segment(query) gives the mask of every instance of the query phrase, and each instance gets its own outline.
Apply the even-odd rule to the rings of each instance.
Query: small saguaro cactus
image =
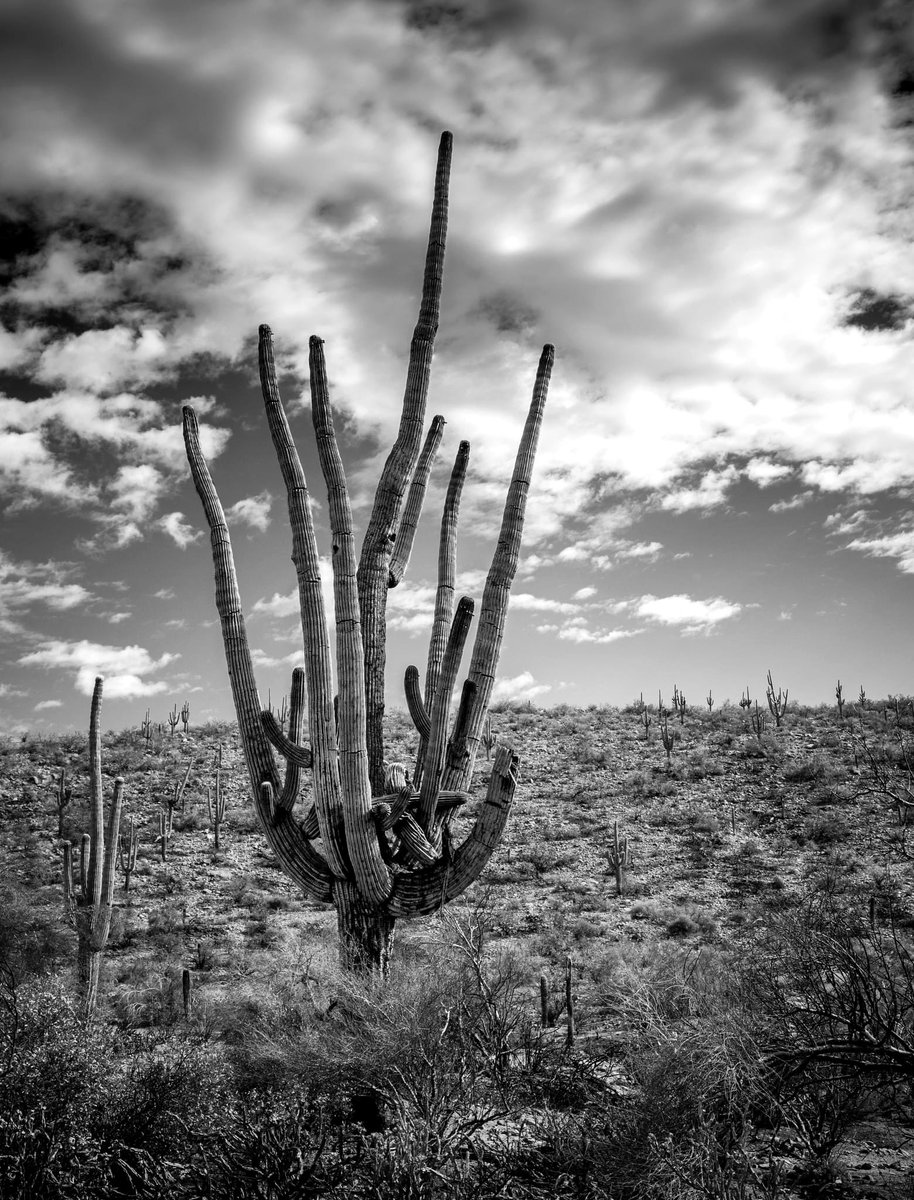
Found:
[[[741,697],[739,703],[740,708],[747,710],[751,710],[752,704],[749,687],[748,686]]]
[[[168,715],[167,718],[171,736],[173,737],[179,721],[179,714],[176,704]]]
[[[105,829],[102,782],[100,714],[104,681],[100,677],[95,680],[90,712],[89,743],[90,795],[90,830],[81,837],[79,879],[75,880],[72,847],[69,841],[63,843],[63,876],[65,905],[74,918],[77,934],[77,977],[81,992],[84,1014],[90,1018],[96,1006],[101,966],[110,926],[118,836],[122,808],[124,780],[117,777]]]
[[[663,714],[660,719],[659,727],[661,735],[662,744],[666,754],[668,768],[671,768],[672,764],[671,758],[677,737],[675,730],[670,728],[669,721],[670,714],[668,710],[664,710],[661,705],[661,710]]]
[[[609,864],[615,875],[616,891],[616,896],[621,897],[623,893],[624,874],[632,864],[633,860],[627,837],[620,838],[618,819],[613,821],[613,845],[609,852]]]
[[[125,831],[121,833],[118,838],[117,866],[124,874],[124,892],[129,894],[130,882],[137,863],[139,840],[139,831],[133,818],[127,819]]]
[[[713,711],[713,705],[714,703],[712,691],[710,688],[708,694],[705,699],[708,706],[709,716]]]
[[[183,731],[186,735],[189,731],[190,706],[188,701],[185,701],[182,707],[180,714]]]
[[[844,703],[845,703],[841,681],[838,679],[835,690],[835,693],[839,719],[844,719]]]
[[[141,733],[145,740],[147,751],[149,748],[153,734],[153,724],[151,721],[150,711],[148,707],[141,723]]]
[[[226,809],[226,795],[223,785],[222,749],[220,745],[217,751],[216,764],[214,770],[214,782],[212,791],[207,787],[207,805],[209,818],[214,830],[214,849],[217,853],[220,849],[220,832]]]
[[[356,551],[348,487],[334,429],[322,339],[310,338],[311,414],[331,525],[338,703],[334,704],[330,644],[308,486],[277,387],[271,329],[261,325],[259,343],[260,376],[268,423],[286,488],[300,603],[305,666],[293,672],[287,733],[261,704],[256,686],[225,515],[200,447],[196,415],[184,408],[184,445],[211,533],[217,604],[239,728],[258,818],[279,864],[312,900],[331,902],[337,911],[342,966],[356,970],[386,971],[396,919],[433,913],[475,881],[501,839],[516,788],[517,758],[504,744],[495,753],[487,794],[470,833],[458,848],[451,848],[449,825],[456,806],[465,800],[495,681],[511,585],[517,570],[526,503],[554,355],[553,346],[544,347],[509,488],[499,538],[483,592],[476,639],[456,721],[448,739],[449,707],[474,604],[466,597],[455,603],[456,521],[470,447],[461,443],[446,496],[439,544],[438,577],[424,698],[413,666],[408,673],[408,701],[420,738],[417,780],[409,783],[404,766],[385,761],[383,733],[387,591],[399,584],[410,557],[413,537],[444,421],[436,416],[422,445],[432,357],[439,316],[445,247],[452,138],[447,132],[441,138],[419,315],[412,340],[399,431],[381,474],[359,555]],[[304,771],[310,770],[313,800],[300,819],[294,812]],[[282,777],[273,751],[286,761]],[[303,744],[306,708],[309,746]]]
[[[648,705],[644,702],[643,693],[640,693],[637,709],[641,722],[645,730],[645,740],[649,742],[650,738],[649,730],[652,723],[652,719]]]
[[[783,718],[786,712],[789,694],[787,690],[782,691],[779,687],[776,694],[770,668],[767,674],[766,698],[771,715],[775,718],[776,727],[780,727]]]

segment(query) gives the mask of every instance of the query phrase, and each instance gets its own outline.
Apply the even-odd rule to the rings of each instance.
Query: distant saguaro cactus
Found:
[[[465,800],[492,693],[511,585],[517,568],[527,495],[554,355],[551,345],[544,348],[507,498],[499,540],[485,586],[471,664],[455,726],[448,739],[448,712],[474,607],[466,596],[455,605],[454,581],[457,506],[469,449],[461,443],[448,491],[441,533],[438,586],[424,699],[419,693],[416,668],[408,672],[407,696],[420,736],[420,781],[411,787],[404,766],[385,764],[383,730],[387,591],[403,577],[443,419],[435,418],[421,446],[442,282],[452,139],[446,132],[441,139],[419,317],[412,339],[399,432],[382,472],[359,557],[356,553],[348,488],[333,426],[322,340],[310,338],[311,412],[321,468],[327,488],[332,541],[338,704],[334,706],[330,641],[321,588],[318,553],[307,483],[277,388],[271,330],[260,326],[260,373],[268,423],[287,491],[306,665],[293,671],[288,733],[259,703],[225,516],[200,448],[195,413],[184,408],[184,434],[189,463],[211,533],[218,608],[237,717],[257,812],[269,842],[285,872],[314,900],[332,902],[337,910],[342,964],[353,969],[386,970],[396,919],[430,913],[461,893],[479,874],[502,837],[516,786],[517,758],[505,745],[496,752],[486,798],[469,835],[457,849],[451,847],[448,828],[455,806]],[[293,815],[303,771],[312,770],[313,802],[300,821]],[[306,691],[309,747],[303,746]],[[273,750],[286,761],[281,778]]]
[[[63,842],[63,876],[65,903],[75,920],[78,942],[77,975],[83,998],[85,1016],[91,1016],[96,1006],[101,965],[110,927],[118,837],[123,799],[123,778],[116,778],[105,830],[102,786],[100,712],[102,699],[103,681],[99,676],[95,681],[90,713],[89,746],[90,792],[90,831],[82,835],[78,881],[74,880],[72,846],[69,841]]]

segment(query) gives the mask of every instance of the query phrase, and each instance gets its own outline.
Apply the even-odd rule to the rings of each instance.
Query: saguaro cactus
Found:
[[[472,659],[454,727],[448,739],[448,713],[473,612],[473,602],[465,596],[455,605],[454,572],[457,509],[470,447],[461,442],[442,518],[437,596],[424,699],[419,693],[417,668],[407,671],[407,698],[420,736],[419,769],[412,785],[402,764],[385,764],[382,732],[387,590],[402,578],[444,420],[436,416],[421,445],[432,354],[438,322],[446,230],[451,134],[441,138],[419,319],[412,340],[399,432],[381,476],[361,551],[357,558],[347,482],[334,431],[322,340],[310,338],[311,412],[331,523],[338,696],[333,693],[330,645],[308,487],[277,388],[271,329],[260,326],[260,373],[267,418],[287,492],[303,632],[304,666],[293,671],[287,733],[269,709],[262,710],[255,682],[225,516],[200,448],[196,414],[184,408],[184,433],[189,465],[210,528],[218,609],[237,718],[258,816],[279,863],[310,898],[336,905],[343,966],[386,970],[396,918],[430,913],[459,894],[477,877],[502,837],[516,786],[517,757],[504,745],[496,753],[487,792],[472,829],[460,846],[453,849],[448,826],[456,807],[467,800],[477,746],[484,727],[501,646],[510,588],[517,568],[527,495],[553,360],[553,347],[544,347],[507,499],[499,540],[484,589]],[[311,770],[313,800],[300,820],[294,814],[303,772]],[[303,744],[306,693],[309,747]],[[286,762],[281,778],[274,751]]]
[[[63,842],[63,868],[65,903],[74,916],[78,941],[77,976],[82,993],[85,1016],[91,1016],[96,1004],[102,959],[110,927],[119,828],[123,799],[123,778],[116,778],[105,831],[102,785],[100,715],[103,681],[99,676],[95,681],[90,713],[89,746],[90,790],[90,831],[81,838],[79,881],[74,880],[72,849],[71,842]]]

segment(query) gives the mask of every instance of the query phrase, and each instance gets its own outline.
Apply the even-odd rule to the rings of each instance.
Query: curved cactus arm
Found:
[[[215,575],[216,599],[233,698],[248,772],[256,795],[263,778],[278,783],[276,767],[271,750],[260,724],[260,703],[254,676],[230,539],[224,512],[200,447],[198,423],[194,409],[186,405],[183,409],[183,429],[186,452],[194,483],[202,504],[210,532]]]
[[[292,822],[269,825],[261,806],[260,783],[266,781],[276,790],[279,784],[279,776],[270,746],[260,722],[260,705],[247,638],[230,539],[223,509],[200,447],[198,425],[194,410],[186,405],[183,410],[184,441],[192,475],[210,529],[216,588],[216,599],[234,704],[247,767],[260,818],[270,844],[288,874],[311,898],[320,899],[329,895],[330,878],[326,863]]]
[[[468,678],[464,683],[452,732],[448,742],[444,764],[444,775],[449,777],[462,774],[462,768],[467,756],[466,737],[468,725],[475,701],[476,685]]]
[[[313,766],[313,756],[309,747],[298,745],[292,742],[288,736],[284,734],[275,715],[268,710],[262,710],[261,715],[261,724],[270,743],[289,764],[299,769],[307,769]]]
[[[392,884],[391,872],[382,856],[371,811],[372,800],[366,739],[366,709],[363,644],[356,576],[357,569],[351,510],[345,473],[334,431],[322,339],[311,337],[309,358],[313,424],[320,463],[327,487],[332,543],[332,561],[337,653],[340,773],[347,850],[359,891],[366,900],[379,904],[389,895]]]
[[[435,607],[429,645],[425,686],[425,706],[432,707],[453,613],[456,582],[456,543],[460,501],[469,461],[470,443],[465,440],[460,442],[447,489],[440,527]]]
[[[103,868],[105,851],[103,794],[102,783],[100,714],[102,701],[103,679],[96,676],[91,703],[89,732],[90,808],[89,851],[88,866],[85,870],[83,894],[93,910],[97,909],[101,901],[103,882]],[[85,834],[83,860],[85,865]]]
[[[419,674],[417,666],[409,665],[406,670],[404,677],[404,689],[409,713],[416,730],[422,738],[427,738],[430,727],[430,718],[422,697],[421,689],[419,685]]]
[[[432,211],[419,314],[412,338],[405,391],[398,433],[381,475],[362,546],[358,571],[358,586],[364,646],[367,716],[367,739],[372,789],[379,793],[383,786],[383,746],[384,682],[386,659],[386,598],[390,557],[395,543],[404,494],[415,469],[420,450],[435,339],[439,320],[448,214],[448,191],[453,137],[448,131],[440,139]]]
[[[462,655],[472,620],[474,604],[471,598],[464,596],[460,600],[453,620],[431,713],[425,765],[421,784],[418,820],[427,837],[432,838],[436,803],[444,761],[450,706]]]
[[[507,495],[499,538],[484,588],[479,620],[468,677],[477,685],[477,697],[468,721],[466,736],[466,757],[459,771],[445,775],[444,786],[454,788],[467,787],[471,778],[478,744],[489,706],[502,643],[511,587],[518,567],[527,498],[554,358],[554,346],[547,344],[542,348],[532,396]]]
[[[443,858],[424,870],[400,873],[396,878],[394,890],[384,909],[393,917],[411,917],[429,914],[458,896],[479,876],[502,838],[516,791],[518,760],[509,746],[500,746],[496,753],[485,799],[470,834],[450,858]]]
[[[297,667],[293,670],[290,697],[288,746],[297,750],[305,750],[299,744],[303,733],[305,680],[303,668]],[[286,758],[286,771],[282,791],[277,799],[278,806],[289,810],[293,808],[299,792],[302,764],[298,757],[294,755]],[[313,758],[308,748],[307,753],[308,760]]]
[[[404,576],[410,557],[432,467],[441,444],[445,422],[443,415],[435,415],[429,428],[411,481],[388,569],[388,588],[396,587]]]
[[[293,545],[292,556],[298,583],[308,699],[309,740],[313,757],[313,780],[314,800],[327,861],[335,875],[347,875],[346,851],[342,836],[342,812],[336,727],[334,718],[331,652],[321,581],[318,551],[306,479],[283,406],[276,379],[272,333],[268,326],[261,325],[259,331],[259,361],[261,384],[268,424],[286,490]]]

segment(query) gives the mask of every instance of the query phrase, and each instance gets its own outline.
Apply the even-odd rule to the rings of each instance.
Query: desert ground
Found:
[[[399,923],[389,980],[350,978],[337,970],[335,914],[303,898],[274,862],[254,816],[235,726],[160,723],[103,735],[106,804],[116,775],[126,781],[121,836],[137,831],[137,857],[128,885],[119,862],[97,1011],[89,1023],[81,1018],[76,979],[76,938],[62,889],[62,841],[78,844],[87,826],[87,736],[8,736],[0,745],[3,904],[0,908],[0,1192],[5,1197],[90,1196],[844,1197],[914,1196],[914,868],[908,842],[914,707],[896,697],[785,711],[701,701],[661,717],[657,703],[582,709],[503,705],[491,713],[491,736],[520,755],[520,781],[505,838],[475,887],[432,918]],[[406,714],[387,714],[388,755],[410,764],[417,740]],[[226,807],[217,850],[210,812],[220,754]],[[482,798],[492,746],[479,752],[472,795]],[[159,820],[172,799],[172,832],[163,851]],[[457,837],[472,821],[472,802],[458,819]]]

